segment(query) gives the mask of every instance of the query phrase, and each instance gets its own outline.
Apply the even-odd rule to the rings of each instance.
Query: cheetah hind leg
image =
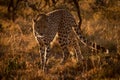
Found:
[[[70,54],[67,46],[68,44],[67,45],[67,40],[65,40],[61,38],[60,37],[59,41],[61,48],[63,51],[63,59],[61,60],[61,64],[62,64],[66,63],[67,59],[68,59],[69,55]]]
[[[63,57],[60,62],[61,65],[62,63],[62,65],[66,63],[68,58],[70,55],[68,54],[70,54],[67,48],[65,48],[63,49],[62,47],[63,53]]]

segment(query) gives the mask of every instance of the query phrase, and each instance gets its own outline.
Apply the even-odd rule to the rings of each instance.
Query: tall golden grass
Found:
[[[62,65],[60,65],[60,61],[62,58],[62,52],[57,42],[53,43],[52,52],[50,59],[49,57],[48,66],[47,64],[48,69],[47,73],[42,71],[40,68],[40,61],[39,46],[36,41],[33,35],[32,28],[32,23],[31,18],[35,13],[34,11],[33,11],[29,8],[22,10],[21,16],[18,16],[15,22],[11,22],[13,21],[7,19],[6,14],[7,16],[7,7],[5,6],[0,5],[0,57],[0,79],[3,80],[85,80],[83,79],[90,80],[119,80],[120,78],[120,35],[119,37],[120,31],[120,11],[119,6],[116,5],[108,8],[104,11],[100,10],[96,12],[93,12],[90,6],[90,4],[95,0],[85,1],[84,0],[80,2],[81,5],[83,22],[81,27],[84,34],[88,39],[101,45],[109,49],[110,53],[109,54],[105,54],[101,53],[95,54],[87,47],[82,44],[80,45],[82,53],[83,57],[84,55],[85,60],[78,63],[75,61],[75,57],[74,59],[69,58],[66,64]],[[77,22],[76,12],[72,11],[72,12],[75,17]],[[44,10],[49,11],[47,6]],[[31,14],[32,16],[28,17],[26,17],[30,15]],[[20,14],[20,11],[17,12]],[[58,6],[62,6],[60,5],[58,4]]]

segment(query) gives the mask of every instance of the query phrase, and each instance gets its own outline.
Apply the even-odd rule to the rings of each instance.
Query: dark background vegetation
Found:
[[[74,5],[74,0],[0,0],[0,80],[119,80],[120,78],[120,35],[119,37],[120,31],[120,1],[118,0],[76,0],[79,5],[80,10],[82,19],[81,29],[86,37],[90,40],[99,44],[109,49],[110,53],[108,54],[99,53],[97,54],[93,54],[88,48],[83,45],[79,46],[81,47],[82,54],[85,58],[85,61],[81,62],[82,63],[77,63],[75,58],[70,58],[66,64],[62,65],[59,64],[60,59],[62,58],[61,51],[57,43],[55,42],[54,42],[52,50],[53,56],[51,56],[48,63],[48,67],[49,69],[47,73],[43,72],[40,68],[40,64],[39,49],[38,45],[33,35],[32,28],[32,19],[38,14],[42,13],[46,13],[59,8],[64,8],[69,10],[74,16],[76,20],[76,22],[79,22],[79,10],[77,5],[77,8],[75,3]]]

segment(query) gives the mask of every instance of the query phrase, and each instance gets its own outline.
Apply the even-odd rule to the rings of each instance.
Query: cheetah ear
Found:
[[[34,21],[35,22],[42,18],[45,19],[47,15],[45,14],[39,14],[33,19]]]

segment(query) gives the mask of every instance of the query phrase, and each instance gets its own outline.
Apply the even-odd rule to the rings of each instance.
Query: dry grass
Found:
[[[120,9],[116,6],[107,8],[107,13],[100,11],[92,13],[89,4],[95,0],[90,0],[90,2],[86,2],[83,0],[84,1],[79,4],[82,4],[81,7],[83,11],[91,12],[89,16],[89,13],[82,14],[83,19],[82,26],[83,33],[92,41],[94,41],[103,46],[104,46],[110,50],[110,54],[107,55],[102,53],[94,54],[92,54],[91,50],[83,45],[81,43],[81,49],[82,53],[85,58],[84,62],[77,63],[75,59],[71,59],[71,58],[68,59],[66,64],[62,65],[61,66],[60,61],[62,57],[61,50],[58,44],[54,43],[52,50],[52,54],[53,53],[48,62],[48,66],[46,66],[50,69],[46,72],[43,72],[40,68],[40,59],[38,51],[39,51],[39,47],[33,35],[32,30],[32,25],[31,16],[27,19],[23,19],[27,16],[32,13],[31,9],[26,9],[30,11],[28,11],[24,10],[24,15],[20,15],[24,17],[18,17],[15,22],[13,22],[7,19],[7,10],[6,6],[0,6],[0,58],[0,80],[86,80],[119,80],[120,78],[120,35],[119,37],[120,31],[120,17],[119,19]],[[94,17],[91,17],[91,13],[92,15]]]

